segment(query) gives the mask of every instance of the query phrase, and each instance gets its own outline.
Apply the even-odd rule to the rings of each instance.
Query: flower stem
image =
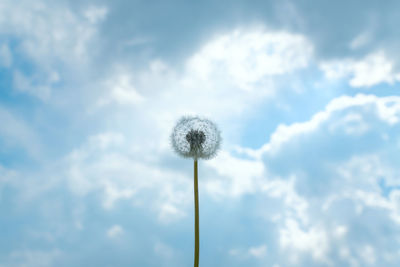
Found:
[[[196,158],[194,161],[194,192],[195,212],[195,250],[194,252],[195,256],[194,263],[194,267],[198,267],[199,265],[199,208],[198,189],[198,162]]]

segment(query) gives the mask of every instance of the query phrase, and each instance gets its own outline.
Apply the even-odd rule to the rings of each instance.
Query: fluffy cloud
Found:
[[[255,90],[254,87],[260,88],[265,78],[270,76],[288,73],[297,69],[306,67],[309,63],[312,52],[312,46],[304,36],[282,32],[269,32],[257,30],[253,32],[237,30],[230,34],[223,35],[208,43],[188,61],[188,71],[200,81],[219,80],[223,79],[227,82],[230,81],[238,87],[244,90]]]
[[[78,195],[84,196],[94,192],[99,192],[103,197],[103,207],[106,209],[112,209],[118,200],[128,199],[140,206],[146,205],[153,208],[158,215],[160,220],[168,222],[172,221],[185,215],[184,209],[191,198],[189,181],[176,171],[158,167],[154,168],[158,163],[146,155],[142,156],[131,149],[135,144],[130,142],[120,134],[112,133],[103,133],[89,138],[88,142],[68,155],[63,165],[67,167],[64,174],[70,186],[71,191]],[[158,196],[149,198],[143,196],[154,195]],[[157,151],[151,151],[154,153],[160,153]]]
[[[279,222],[281,226],[280,241],[283,249],[290,249],[296,262],[301,263],[301,253],[310,254],[314,260],[329,264],[336,264],[338,260],[335,255],[340,254],[349,265],[384,263],[390,266],[399,261],[398,252],[394,249],[382,247],[396,242],[398,219],[396,195],[399,184],[397,177],[399,172],[398,163],[399,146],[393,147],[390,140],[399,140],[400,99],[396,97],[379,97],[368,95],[358,95],[354,97],[345,96],[333,100],[327,106],[325,110],[315,115],[307,122],[278,127],[268,143],[261,150],[265,167],[272,177],[294,180],[294,190],[307,204],[303,214],[307,219],[283,216]],[[380,238],[386,230],[377,227],[373,233],[368,230],[385,223],[394,238],[390,240]],[[382,255],[383,251],[390,255],[389,260]],[[365,222],[365,217],[372,218]],[[347,247],[341,248],[345,242]],[[365,225],[361,228],[356,228],[360,225]]]
[[[12,38],[4,38],[5,43],[1,44],[0,57],[4,66],[14,69],[14,84],[17,91],[30,94],[45,100],[49,99],[54,87],[59,87],[67,76],[71,81],[71,71],[75,80],[79,78],[78,72],[88,74],[88,67],[96,52],[95,43],[99,23],[107,16],[107,8],[99,6],[89,6],[80,14],[74,11],[65,3],[61,2],[57,5],[44,1],[38,1],[34,3],[27,1],[21,1],[16,4],[12,1],[4,1],[0,7],[0,34],[5,37],[12,36]],[[12,44],[12,50],[8,49]]]
[[[395,67],[395,63],[387,57],[383,51],[380,51],[366,55],[363,59],[358,60],[352,59],[342,59],[334,61],[321,63],[320,67],[324,72],[327,78],[332,79],[336,79],[350,76],[349,84],[353,87],[359,88],[360,87],[370,87],[382,83],[392,84],[396,82],[400,81],[400,72],[396,72]]]
[[[225,127],[230,134],[229,138],[236,138],[240,127],[238,121],[252,112],[265,101],[270,101],[282,94],[279,82],[282,77],[307,67],[311,60],[312,54],[312,46],[304,36],[283,32],[278,32],[261,29],[255,29],[248,31],[244,29],[219,35],[206,43],[192,55],[188,57],[181,68],[176,68],[161,59],[151,60],[143,69],[136,71],[130,65],[117,64],[110,67],[109,75],[96,84],[100,94],[94,94],[95,101],[88,104],[89,113],[100,113],[107,117],[113,116],[114,129],[121,127],[124,132],[128,127],[123,125],[127,120],[134,121],[141,125],[141,132],[146,133],[142,138],[153,138],[152,143],[157,142],[159,146],[164,146],[174,121],[182,114],[199,114],[211,117],[218,123]],[[291,92],[296,89],[286,89]]]

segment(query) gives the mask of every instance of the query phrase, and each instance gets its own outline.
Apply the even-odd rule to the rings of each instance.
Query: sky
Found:
[[[400,266],[400,63],[398,26],[400,22],[400,3],[396,1],[312,1],[308,0],[258,1],[150,1],[0,0],[0,267],[107,267],[148,266],[177,267],[193,265],[194,240],[193,162],[175,155],[169,140],[173,127],[182,116],[196,115],[210,119],[218,125],[224,141],[216,158],[199,161],[200,221],[200,266],[265,267],[303,266],[312,267],[335,266]]]

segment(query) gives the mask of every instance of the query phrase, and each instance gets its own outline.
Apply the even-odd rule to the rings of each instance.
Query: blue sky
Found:
[[[169,139],[173,126],[182,115],[200,115],[215,121],[221,130],[223,139],[222,149],[216,158],[199,162],[200,216],[200,266],[272,266],[400,266],[400,64],[398,31],[400,7],[397,1],[214,1],[91,1],[3,0],[0,4],[0,230],[0,267],[98,266],[102,267],[147,266],[189,266],[193,264],[193,200],[192,161],[178,157],[170,146]]]

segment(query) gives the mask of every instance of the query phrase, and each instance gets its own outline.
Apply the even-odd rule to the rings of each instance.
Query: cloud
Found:
[[[366,45],[370,42],[372,41],[371,34],[370,32],[364,32],[358,35],[351,41],[350,46],[351,49],[358,49]]]
[[[225,151],[221,151],[216,159],[205,163],[208,166],[214,169],[219,178],[220,179],[211,178],[204,181],[207,192],[216,197],[227,196],[233,197],[255,192],[257,189],[260,182],[259,180],[262,176],[264,172],[264,167],[262,163],[256,161],[238,158]]]
[[[113,104],[122,105],[136,105],[142,103],[145,99],[137,90],[134,85],[132,79],[131,75],[123,68],[117,68],[114,75],[110,75],[109,80],[105,81],[103,85],[104,88],[107,88],[106,94],[99,99],[97,103],[97,108],[107,105]]]
[[[123,234],[124,230],[123,229],[120,225],[114,225],[108,229],[107,232],[107,236],[112,239],[115,238],[116,238]]]
[[[353,87],[357,88],[364,87],[370,87],[382,83],[394,84],[396,82],[400,81],[400,72],[396,72],[394,67],[395,63],[387,57],[383,51],[379,51],[374,53],[369,54],[360,60],[347,59],[343,59],[330,62],[323,62],[319,65],[328,79],[333,79],[346,78],[350,76],[349,84]]]
[[[197,80],[203,81],[224,79],[226,82],[231,81],[238,87],[246,91],[253,90],[256,85],[259,88],[265,78],[269,76],[285,74],[301,68],[305,68],[309,63],[312,52],[312,46],[304,36],[282,32],[269,32],[260,30],[252,31],[243,31],[237,30],[232,33],[223,35],[208,43],[202,47],[200,51],[190,58],[188,62],[188,71],[197,78]]]
[[[394,3],[384,6],[380,5],[374,1],[367,0],[361,7],[357,1],[345,4],[341,1],[331,2],[323,2],[311,5],[305,1],[290,1],[292,8],[301,19],[299,24],[299,19],[290,20],[285,26],[304,34],[312,41],[315,46],[316,57],[324,61],[328,60],[341,59],[356,55],[362,57],[368,54],[372,51],[383,49],[389,58],[399,62],[396,50],[400,41],[395,35],[396,30],[395,26],[398,21],[398,12],[397,14],[398,3]],[[278,28],[283,23],[276,23]],[[341,24],[336,20],[340,18]]]
[[[108,8],[104,6],[92,6],[88,8],[84,11],[84,12],[85,17],[91,22],[89,23],[95,24],[105,19],[106,16],[108,12]]]
[[[267,254],[267,246],[265,245],[261,245],[259,246],[249,247],[249,248],[245,250],[241,249],[231,249],[229,252],[230,255],[236,257],[240,257],[245,258],[250,257],[260,259],[264,258]]]
[[[44,100],[48,100],[54,87],[55,77],[57,82],[62,82],[67,76],[71,81],[71,72],[76,76],[80,72],[88,75],[88,67],[96,52],[94,44],[97,37],[98,24],[106,17],[107,7],[92,6],[86,9],[83,16],[70,9],[65,3],[60,2],[56,5],[46,1],[37,1],[33,3],[26,1],[22,1],[17,4],[11,1],[3,1],[0,11],[0,34],[6,37],[9,42],[13,44],[12,54],[7,52],[7,48],[3,45],[1,51],[4,66],[11,67],[11,61],[14,74],[14,83],[17,91],[31,94]]]
[[[178,219],[185,215],[185,210],[191,198],[190,184],[188,180],[183,178],[182,174],[168,168],[155,168],[156,164],[153,160],[145,159],[149,155],[134,154],[135,151],[131,149],[134,145],[123,136],[117,133],[108,132],[93,136],[81,147],[76,149],[66,157],[62,164],[64,169],[64,175],[69,185],[70,190],[75,194],[79,196],[85,196],[94,192],[99,192],[102,197],[102,204],[104,208],[109,210],[114,208],[116,202],[123,200],[129,200],[136,205],[141,206],[149,206],[159,217],[159,221],[168,223]],[[155,197],[146,197],[154,194]]]
[[[106,209],[113,209],[119,201],[128,200],[139,205],[147,201],[157,214],[160,221],[168,223],[186,216],[186,209],[191,198],[191,185],[182,172],[170,167],[162,168],[154,168],[159,165],[160,156],[169,151],[168,137],[175,118],[186,111],[190,113],[213,114],[213,117],[228,118],[242,110],[251,107],[253,102],[261,101],[259,96],[268,97],[272,93],[256,92],[258,80],[269,79],[306,67],[312,50],[310,44],[301,36],[287,33],[256,30],[249,33],[238,31],[222,35],[218,39],[212,40],[186,61],[184,70],[180,72],[160,60],[151,61],[146,69],[139,72],[131,72],[130,66],[118,65],[112,67],[110,73],[99,81],[94,81],[94,87],[100,85],[99,93],[94,94],[94,99],[87,100],[88,114],[102,114],[102,119],[110,121],[110,126],[99,132],[83,138],[83,142],[70,151],[65,157],[57,162],[61,175],[65,180],[70,190],[79,198],[95,192],[102,194],[102,206]],[[208,191],[216,193],[219,189],[223,194],[238,196],[254,191],[263,169],[261,164],[234,158],[227,153],[221,153],[221,157],[238,168],[230,173],[225,173],[222,162],[208,166],[209,170],[216,169],[221,180],[214,181],[206,178]],[[210,72],[208,77],[200,75],[195,63],[199,57],[203,57],[203,63],[212,68],[216,68],[218,64],[234,67],[220,72],[220,78],[214,80],[214,73]],[[16,72],[15,79],[20,90],[30,90],[34,81],[20,72]],[[231,79],[235,76],[234,69],[244,63],[253,69],[240,75],[240,80]],[[208,47],[220,46],[226,52],[221,59],[216,60]],[[260,55],[260,59],[254,63],[250,56],[248,62],[241,56],[234,53],[238,49],[254,55]],[[231,191],[222,190],[227,176],[231,181]],[[146,199],[145,194],[157,194],[156,199]],[[255,171],[249,174],[245,168],[251,168]],[[78,122],[84,118],[79,112]],[[297,62],[293,67],[288,62]],[[265,87],[266,92],[274,89]],[[172,160],[169,155],[163,159]],[[73,100],[67,97],[66,102]],[[49,172],[45,176],[53,176]],[[258,74],[254,77],[253,70]],[[232,176],[233,172],[240,175]],[[248,176],[248,180],[241,179]]]
[[[289,260],[294,261],[293,263],[296,264],[298,259],[296,258],[298,257],[297,252],[307,252],[311,254],[313,258],[317,261],[327,262],[327,253],[329,248],[328,245],[329,244],[326,231],[318,228],[319,227],[311,227],[311,229],[305,231],[300,229],[297,221],[288,219],[285,224],[280,231],[280,244],[283,249],[289,249]],[[295,251],[290,251],[291,248]]]
[[[140,120],[144,117],[153,122],[152,131],[164,136],[159,140],[165,140],[164,135],[178,118],[181,114],[200,114],[204,116],[211,116],[218,122],[231,121],[234,116],[241,118],[265,101],[271,100],[280,95],[278,82],[284,75],[296,72],[307,67],[311,60],[312,54],[312,46],[304,36],[289,33],[270,31],[262,29],[247,30],[243,29],[221,34],[207,42],[195,52],[187,58],[182,67],[176,68],[161,59],[154,59],[148,62],[142,70],[136,71],[131,65],[119,64],[112,66],[108,76],[98,83],[99,93],[93,97],[97,99],[90,105],[89,112],[103,113],[107,115],[112,114],[117,118],[125,118],[121,113],[131,113],[131,120]],[[142,118],[132,118],[140,114]],[[232,129],[232,133],[237,129]]]
[[[396,97],[379,97],[361,94],[354,97],[343,96],[332,100],[324,110],[314,115],[309,121],[285,126],[281,125],[271,136],[270,141],[261,148],[263,161],[267,172],[272,177],[277,177],[295,182],[293,194],[297,194],[307,204],[301,214],[307,219],[302,218],[295,214],[285,214],[276,221],[280,226],[280,243],[283,249],[291,249],[292,260],[300,264],[305,262],[304,255],[309,254],[315,260],[329,264],[337,261],[335,250],[344,242],[348,245],[342,248],[341,254],[349,264],[373,264],[377,262],[390,264],[399,260],[395,250],[390,248],[391,262],[383,257],[377,258],[386,248],[382,248],[395,240],[387,242],[379,237],[384,234],[382,229],[370,232],[376,225],[387,224],[393,236],[397,236],[398,215],[396,207],[396,188],[400,185],[395,177],[399,171],[397,159],[399,147],[392,147],[388,140],[398,140],[400,109],[400,99]],[[271,182],[268,178],[265,182],[266,189]],[[364,220],[365,216],[372,217],[368,222]],[[360,225],[365,225],[360,230],[356,227]],[[367,232],[370,236],[366,237]]]
[[[264,245],[257,247],[253,247],[249,248],[249,254],[253,256],[258,258],[263,257],[265,256],[267,251],[267,247]]]
[[[324,109],[313,116],[308,121],[279,126],[271,136],[270,141],[257,151],[247,153],[249,149],[236,151],[250,158],[244,160],[237,158],[237,163],[230,162],[225,154],[221,156],[221,160],[229,165],[232,171],[225,174],[229,179],[222,180],[216,179],[221,185],[218,190],[209,190],[208,194],[226,197],[225,201],[233,196],[245,199],[246,193],[250,191],[253,196],[264,196],[262,208],[256,210],[265,215],[264,220],[276,227],[277,239],[267,240],[267,246],[276,249],[273,242],[277,242],[279,249],[276,253],[291,254],[284,258],[276,256],[271,259],[280,264],[295,264],[300,266],[329,265],[343,264],[353,266],[383,264],[394,266],[400,259],[397,250],[392,247],[400,233],[398,229],[399,220],[398,189],[400,185],[396,175],[399,171],[398,152],[400,147],[391,145],[399,138],[400,99],[395,96],[381,97],[359,94],[353,97],[343,96],[332,100]],[[235,187],[227,186],[228,181],[237,182],[237,188],[244,189],[238,194],[232,194]],[[251,165],[243,169],[250,171],[248,176],[236,170],[242,163]],[[244,254],[241,249],[232,249],[229,254],[234,255]],[[261,161],[264,165],[261,172],[257,173],[255,166]],[[218,160],[211,164],[218,173]],[[246,184],[254,184],[251,191],[246,190]],[[388,230],[393,238],[387,239]],[[383,230],[382,225],[388,226]]]
[[[368,132],[368,128],[372,131],[382,131],[381,128],[374,129],[370,127],[368,122],[382,123],[382,126],[391,127],[399,122],[399,112],[400,108],[399,101],[399,97],[395,96],[382,97],[382,98],[372,95],[367,95],[359,94],[354,97],[346,96],[339,97],[334,99],[326,106],[325,110],[317,113],[308,121],[300,123],[294,123],[289,126],[283,124],[279,125],[276,131],[271,135],[270,142],[263,146],[262,151],[266,151],[273,153],[277,150],[281,150],[282,146],[286,146],[295,139],[299,140],[311,134],[318,132],[319,128],[324,127],[326,132],[331,135],[343,135],[349,138]],[[371,106],[371,117],[369,117],[363,112],[368,112],[367,106]],[[339,113],[343,110],[349,111],[344,114]],[[332,119],[333,123],[327,123]]]

